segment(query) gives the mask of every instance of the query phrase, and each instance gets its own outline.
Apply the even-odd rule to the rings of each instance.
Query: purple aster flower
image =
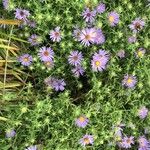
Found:
[[[129,137],[127,137],[127,136],[123,138],[122,141],[122,147],[127,149],[130,148],[131,148],[131,144],[134,144],[134,137],[133,136]]]
[[[143,48],[139,48],[136,53],[135,53],[137,58],[142,58],[146,52],[147,51]]]
[[[29,18],[30,14],[28,10],[20,9],[17,8],[15,14],[15,18],[21,20],[25,21],[26,23],[28,16]]]
[[[4,9],[6,9],[7,10],[9,6],[9,0],[4,0],[2,1]]]
[[[79,143],[84,147],[87,145],[95,143],[94,142],[94,140],[92,135],[86,135],[88,134],[84,135],[80,140]]]
[[[50,61],[45,61],[44,63],[47,68],[53,68],[54,66],[54,61],[52,60],[48,60]]]
[[[35,34],[31,35],[28,39],[28,41],[32,44],[30,45],[34,46],[39,44],[39,36],[38,36]]]
[[[117,141],[121,141],[123,134],[122,136],[122,131],[123,129],[118,127],[115,129],[114,136],[115,140]]]
[[[140,19],[141,18],[137,18],[133,21],[132,22],[129,26],[130,29],[135,33],[140,32],[138,31],[142,30],[145,25],[145,24],[144,20]]]
[[[50,31],[50,38],[53,42],[57,41],[55,42],[60,42],[62,37],[61,38],[61,34],[60,27],[56,27],[54,30]]]
[[[72,51],[69,56],[68,60],[71,65],[77,66],[81,64],[81,62],[83,59],[82,53],[78,51]]]
[[[63,80],[65,79],[57,79],[54,83],[53,88],[54,86],[55,91],[62,91],[66,88],[64,88],[66,85],[65,81]]]
[[[82,76],[85,71],[84,71],[83,67],[82,67],[80,65],[76,66],[76,67],[72,69],[73,74],[77,77],[79,77],[81,75]]]
[[[80,30],[77,28],[75,28],[73,32],[73,36],[76,40],[77,38],[77,41],[80,41],[80,38],[81,30]]]
[[[147,117],[148,113],[148,109],[144,106],[142,107],[138,110],[138,115],[140,119],[145,119]]]
[[[35,145],[33,146],[31,146],[24,150],[37,150],[37,146]]]
[[[105,70],[107,61],[105,60],[107,59],[101,59],[98,57],[94,57],[91,62],[92,68],[93,71],[98,72],[98,71],[103,72],[101,71]]]
[[[125,56],[125,51],[124,50],[120,50],[117,52],[117,56],[120,58],[124,58]]]
[[[81,116],[80,117],[76,119],[75,124],[79,127],[83,128],[86,127],[89,121],[87,117],[83,115]]]
[[[44,47],[40,48],[40,49],[38,54],[41,60],[45,62],[50,61],[54,58],[54,51],[49,47]]]
[[[22,65],[27,66],[28,66],[32,63],[33,59],[31,55],[27,54],[24,54],[18,58],[18,60]]]
[[[83,45],[88,46],[92,43],[96,42],[95,41],[95,39],[97,35],[97,30],[94,28],[86,28],[82,30],[80,36],[80,40]]]
[[[110,12],[108,16],[108,19],[111,26],[116,26],[119,22],[119,14],[117,12],[113,11],[114,12]]]
[[[139,146],[138,150],[150,150],[150,142],[144,137],[146,136],[141,136],[141,138],[140,136],[138,140]]]
[[[137,78],[135,76],[126,74],[124,77],[124,79],[122,81],[122,85],[129,88],[134,88],[137,82]]]
[[[128,39],[128,42],[131,43],[135,43],[137,40],[138,39],[134,36],[130,36]]]
[[[104,3],[100,3],[97,7],[97,9],[96,7],[97,12],[101,14],[101,13],[105,12],[105,8],[106,10],[105,5]]]
[[[9,130],[6,132],[6,136],[7,138],[11,138],[15,136],[16,134],[17,133],[13,130]]]
[[[95,40],[94,43],[99,44],[103,44],[105,41],[105,37],[101,29],[97,29],[96,32]]]
[[[96,14],[96,11],[94,11],[96,10],[92,11],[88,8],[86,8],[82,14],[82,15],[86,22],[90,22],[90,23],[94,22]]]

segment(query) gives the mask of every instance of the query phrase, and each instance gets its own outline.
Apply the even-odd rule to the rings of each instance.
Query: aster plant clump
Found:
[[[149,20],[150,18],[149,1],[138,0],[136,3],[131,0],[116,1],[106,0],[68,0],[49,0],[27,1],[3,0],[0,3],[0,33],[0,70],[0,97],[0,149],[27,150],[72,150],[76,149],[111,150],[123,149],[140,150],[150,150],[150,104],[149,100],[150,92],[150,59],[149,50],[150,46],[149,39]],[[13,84],[11,84],[11,74],[21,81],[21,88],[15,88],[11,91],[6,89],[4,85],[14,86],[18,87],[15,78]],[[12,68],[18,72],[11,71]],[[12,45],[10,41],[14,41]],[[22,73],[21,77],[18,73]]]

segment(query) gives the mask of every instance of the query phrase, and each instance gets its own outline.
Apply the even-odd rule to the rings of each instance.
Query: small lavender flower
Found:
[[[54,86],[55,91],[63,91],[65,88],[66,84],[64,80],[65,79],[57,79],[54,83],[53,88]]]
[[[79,65],[77,66],[76,67],[72,69],[72,71],[75,76],[75,77],[79,77],[81,75],[82,76],[85,71],[84,71],[83,67],[82,67]]]
[[[141,18],[137,18],[133,21],[132,22],[129,26],[130,29],[135,33],[136,33],[142,30],[145,25],[144,19],[143,21]]]
[[[142,58],[146,52],[147,51],[143,48],[139,48],[136,53],[135,53],[137,58]]]
[[[48,86],[52,88],[54,88],[54,85],[56,81],[57,83],[57,79],[53,77],[49,76],[51,77],[47,77],[44,81],[44,83]]]
[[[15,136],[16,134],[15,130],[10,130],[6,131],[6,136],[7,138],[11,138]]]
[[[91,62],[92,68],[92,70],[96,72],[100,71],[101,72],[106,69],[106,63],[107,63],[105,59],[101,59],[98,57],[94,57]]]
[[[28,39],[28,41],[32,44],[30,45],[34,46],[39,44],[39,36],[38,36],[35,34],[31,35]]]
[[[76,119],[75,123],[77,126],[82,128],[86,127],[89,121],[87,117],[83,115],[80,116],[80,117]]]
[[[124,77],[124,79],[122,81],[122,85],[129,88],[134,88],[137,82],[137,80],[135,76],[126,74]]]
[[[148,109],[144,106],[142,107],[138,110],[138,115],[140,119],[145,119],[147,117],[148,113]]]
[[[138,39],[134,36],[130,36],[128,39],[128,42],[131,43],[135,43],[137,40]]]
[[[31,146],[24,150],[37,150],[37,146],[35,145],[36,146]]]
[[[114,12],[110,12],[108,16],[108,19],[111,26],[116,26],[119,22],[119,14],[117,12],[113,11]]]
[[[83,60],[83,56],[82,53],[76,50],[77,51],[72,51],[69,56],[68,60],[70,64],[76,66],[81,65],[81,61]]]
[[[96,9],[97,13],[101,13],[100,14],[104,12],[105,12],[105,8],[106,10],[105,5],[104,3],[100,3],[97,7]]]
[[[54,30],[50,31],[50,39],[54,42],[60,42],[62,37],[61,34],[60,27],[56,27]]]
[[[150,142],[144,137],[146,136],[141,136],[141,138],[140,136],[138,140],[139,146],[138,150],[150,150]]]
[[[41,61],[48,62],[46,61],[51,61],[54,57],[54,51],[49,47],[44,47],[40,48],[40,49],[38,54],[41,60]]]
[[[95,143],[94,142],[94,140],[92,135],[86,135],[88,134],[84,135],[80,140],[79,143],[84,147],[87,145]]]
[[[120,58],[124,58],[125,56],[125,51],[124,50],[120,50],[117,52],[117,56]]]
[[[18,60],[23,66],[28,66],[32,63],[33,59],[31,55],[27,54],[24,54],[22,55],[18,58]]]
[[[94,11],[96,10],[92,11],[88,8],[86,8],[82,14],[82,15],[86,22],[90,22],[90,23],[94,22],[96,14],[96,11]]]
[[[30,14],[28,10],[20,9],[17,8],[15,14],[15,18],[21,20],[25,21],[26,23],[28,16],[29,18]]]
[[[134,144],[134,137],[132,136],[130,137],[124,137],[122,140],[122,147],[127,149],[130,148],[131,148],[131,144]]]
[[[6,8],[6,11],[9,7],[9,0],[2,0],[3,6],[5,10]]]
[[[99,44],[103,44],[105,41],[105,37],[101,29],[96,29],[96,34],[94,43]]]
[[[90,46],[90,44],[95,42],[95,39],[97,35],[97,30],[96,32],[95,28],[86,28],[82,30],[80,36],[80,40],[82,44],[86,46]]]
[[[97,54],[96,51],[93,56],[93,58],[97,58],[98,57],[100,59],[102,59],[106,62],[108,62],[109,58],[109,56],[108,52],[102,49],[100,49]]]

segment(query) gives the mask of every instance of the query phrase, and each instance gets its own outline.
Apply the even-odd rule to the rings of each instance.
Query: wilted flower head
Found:
[[[90,22],[91,24],[95,19],[96,13],[95,9],[94,11],[92,11],[88,8],[86,8],[82,14],[82,15],[86,22]]]
[[[31,55],[28,54],[24,54],[20,56],[19,59],[18,59],[21,64],[25,66],[28,66],[32,63],[33,59]]]
[[[37,150],[37,146],[35,145],[36,146],[31,146],[24,150]]]
[[[35,34],[34,34],[30,36],[28,40],[30,42],[32,46],[38,45],[40,43],[39,40],[39,36],[38,36]]]
[[[127,149],[130,148],[131,148],[131,144],[134,144],[134,137],[133,136],[129,137],[127,137],[127,136],[123,138],[121,143],[122,147]]]
[[[133,21],[132,22],[129,26],[129,27],[132,31],[136,33],[142,30],[145,25],[144,19],[143,21],[141,18],[137,18]]]
[[[135,53],[137,58],[142,58],[146,52],[147,51],[143,48],[139,48],[136,52],[137,53]]]
[[[54,66],[54,61],[52,60],[48,60],[50,61],[45,61],[44,63],[47,68],[53,68]]]
[[[49,86],[56,91],[63,91],[65,88],[66,84],[64,80],[65,79],[58,79],[53,77],[49,77],[44,80],[44,81],[47,86]]]
[[[105,5],[104,3],[100,3],[97,7],[96,9],[97,13],[101,13],[100,14],[104,12],[105,12],[105,8],[106,10]]]
[[[137,82],[137,80],[135,76],[126,74],[124,77],[124,79],[122,81],[122,85],[129,88],[134,88]]]
[[[150,142],[144,137],[146,136],[141,136],[141,138],[140,136],[138,140],[139,146],[138,150],[150,150]]]
[[[131,36],[128,38],[128,42],[131,43],[135,43],[137,39],[135,36]]]
[[[86,127],[89,121],[87,117],[83,115],[80,116],[80,117],[76,119],[75,123],[77,126],[82,128]]]
[[[84,71],[83,67],[82,67],[79,65],[77,66],[76,67],[72,69],[72,71],[75,76],[75,77],[79,77],[81,75],[82,76],[85,71]]]
[[[125,51],[124,50],[120,50],[117,52],[117,56],[120,58],[124,58],[125,56]]]
[[[148,113],[148,109],[144,106],[142,107],[138,110],[138,114],[139,118],[143,119],[147,117]]]
[[[21,20],[25,21],[26,23],[28,16],[29,18],[30,14],[28,10],[20,9],[17,8],[15,14],[15,18]]]
[[[117,12],[113,11],[114,12],[110,12],[108,16],[108,19],[111,26],[116,26],[119,22],[119,14]]]
[[[77,41],[80,41],[80,37],[81,31],[79,28],[75,28],[73,32],[73,36],[76,40],[77,38]]]
[[[16,134],[15,130],[7,130],[6,133],[6,137],[9,138],[14,137]]]
[[[91,135],[86,135],[88,134],[84,135],[80,140],[79,143],[83,146],[90,145],[88,144],[93,144],[94,142],[93,136]]]
[[[33,28],[37,27],[36,26],[36,22],[34,21],[28,20],[27,23],[27,25]]]
[[[6,8],[6,11],[9,7],[9,0],[2,0],[2,3],[5,10]]]
[[[70,64],[76,66],[81,65],[81,62],[83,59],[82,53],[76,50],[77,51],[72,51],[69,56],[68,60]]]
[[[45,62],[50,61],[54,58],[54,51],[49,47],[44,47],[40,48],[40,49],[38,54],[41,60]]]
[[[50,31],[50,39],[54,42],[60,42],[62,37],[61,34],[60,27],[56,27],[54,30]]]

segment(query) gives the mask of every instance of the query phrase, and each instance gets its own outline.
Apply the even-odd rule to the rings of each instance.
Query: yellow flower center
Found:
[[[100,66],[101,62],[100,64],[100,61],[96,61],[95,64],[97,67]]]
[[[132,83],[132,79],[130,78],[128,78],[127,83],[130,83],[128,84]]]
[[[114,17],[113,16],[109,16],[109,20],[110,22],[114,22]]]
[[[28,62],[29,60],[28,56],[27,58],[26,56],[23,60],[24,62]]]
[[[90,142],[89,138],[84,138],[84,140],[85,144],[89,144]]]
[[[80,122],[84,122],[85,120],[85,118],[81,116],[80,119],[79,117]]]
[[[92,39],[91,38],[91,36],[87,34],[86,36],[85,34],[85,39],[88,40]]]
[[[138,53],[137,53],[139,57],[142,57],[143,55],[142,51],[138,51]]]

